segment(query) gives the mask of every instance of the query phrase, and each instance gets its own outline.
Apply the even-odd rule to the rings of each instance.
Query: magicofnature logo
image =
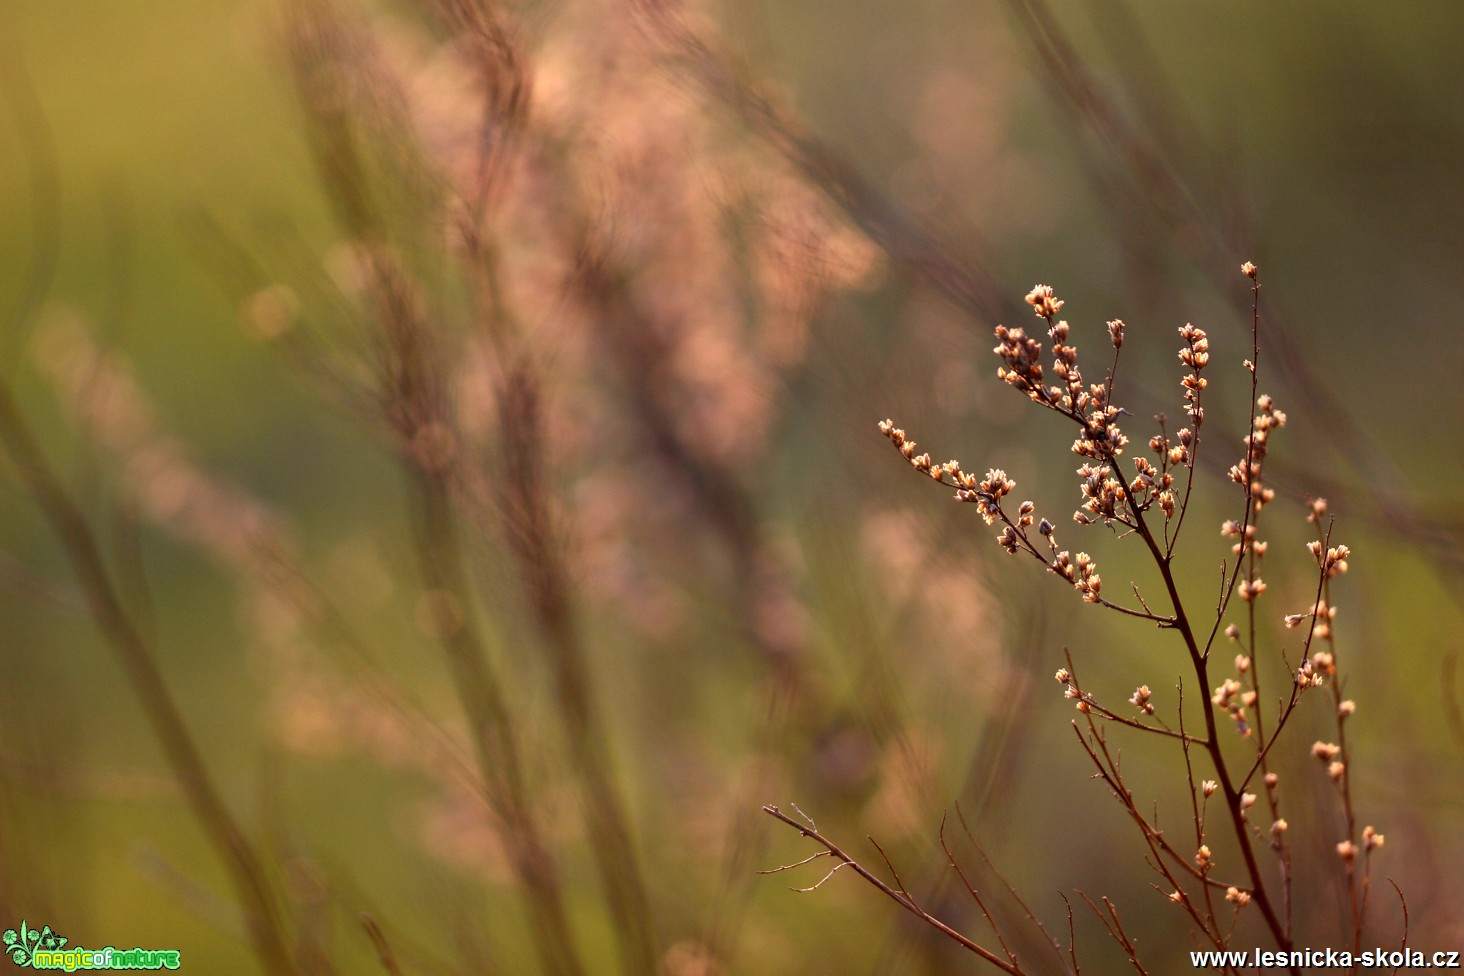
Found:
[[[79,970],[177,970],[181,963],[181,952],[175,949],[163,950],[134,948],[124,949],[109,947],[94,950],[76,946],[67,949],[67,938],[57,935],[48,924],[39,929],[32,928],[23,920],[18,929],[6,929],[3,934],[3,949],[15,965],[26,968],[72,972]]]
[[[16,965],[24,967],[31,965],[37,951],[48,951],[60,949],[66,945],[68,939],[56,935],[48,925],[39,930],[29,928],[26,922],[22,921],[19,930],[7,929],[3,934],[4,950]]]

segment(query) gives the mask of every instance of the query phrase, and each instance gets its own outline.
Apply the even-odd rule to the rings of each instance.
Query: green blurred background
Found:
[[[1020,322],[1020,298],[1038,280],[1056,286],[1082,346],[1100,347],[1104,319],[1123,317],[1135,434],[1156,409],[1179,414],[1174,328],[1193,320],[1213,335],[1215,451],[1239,456],[1249,326],[1241,260],[1261,265],[1265,323],[1295,358],[1262,348],[1262,383],[1292,416],[1272,452],[1283,500],[1269,517],[1277,614],[1306,598],[1301,495],[1327,493],[1355,565],[1338,594],[1341,662],[1360,710],[1351,730],[1359,811],[1390,838],[1374,869],[1407,892],[1420,948],[1463,947],[1459,651],[1460,320],[1464,320],[1464,63],[1446,52],[1464,28],[1459,5],[1169,4],[1055,0],[1048,12],[1072,48],[1045,63],[1029,8],[1011,3],[784,1],[698,9],[695,22],[868,183],[997,289],[985,320],[863,241],[874,270],[827,286],[801,355],[758,372],[751,446],[725,453],[777,562],[774,624],[795,631],[805,687],[775,744],[764,742],[769,674],[728,591],[736,566],[634,426],[633,383],[581,349],[575,316],[540,327],[535,349],[565,377],[548,384],[550,426],[587,424],[545,445],[591,671],[647,876],[666,973],[953,972],[974,968],[843,873],[812,895],[788,892],[821,876],[748,874],[811,854],[772,820],[745,822],[760,803],[797,801],[829,833],[877,860],[861,838],[872,833],[923,887],[942,875],[937,826],[959,798],[997,862],[1059,931],[1067,924],[1058,891],[1113,894],[1155,971],[1178,971],[1188,928],[1150,887],[1136,836],[1085,768],[1051,675],[1065,645],[1116,701],[1142,682],[1169,693],[1179,653],[1145,626],[1109,618],[995,549],[977,516],[905,471],[873,426],[891,415],[936,455],[1006,468],[1062,529],[1065,544],[1096,552],[1112,588],[1147,569],[1113,539],[1076,538],[1067,434],[995,381],[990,326]],[[269,852],[297,913],[339,972],[380,971],[356,915],[379,918],[410,972],[534,972],[512,885],[470,789],[378,707],[352,657],[306,637],[247,569],[199,543],[213,509],[129,501],[129,458],[86,434],[73,400],[86,342],[113,350],[151,407],[146,427],[228,490],[213,501],[236,513],[246,497],[291,539],[292,555],[370,646],[370,673],[454,736],[459,719],[439,652],[421,628],[402,478],[388,446],[240,312],[253,286],[324,279],[343,238],[317,174],[284,49],[281,7],[250,2],[17,3],[0,9],[6,111],[0,117],[0,296],[5,370],[46,451],[95,523],[230,806]],[[222,869],[187,810],[39,512],[6,465],[0,518],[0,924],[46,923],[78,944],[182,948],[187,971],[256,973]],[[590,971],[618,965],[544,664],[501,542],[469,525],[485,606]],[[1212,528],[1235,510],[1231,485],[1208,473],[1183,569],[1205,608],[1224,546]],[[572,68],[583,25],[573,2],[510,8],[529,56]],[[717,152],[769,152],[733,113],[656,59],[649,92],[683,94]],[[1331,822],[1306,813],[1325,789],[1304,750],[1328,730],[1319,711],[1294,736],[1293,824],[1326,842]],[[620,120],[609,97],[590,122],[555,114],[564,153],[583,153],[576,124],[632,141],[656,116]],[[1089,83],[1134,123],[1132,144],[1072,106]],[[1131,744],[1134,781],[1174,801],[1164,750]],[[1091,972],[1121,969],[1099,929],[1079,915]],[[1398,907],[1376,881],[1372,936],[1396,943]],[[25,294],[58,226],[55,275],[33,307]],[[404,4],[368,14],[386,33],[424,20]],[[673,150],[668,157],[720,192],[721,170]],[[563,101],[583,93],[547,73],[534,94]],[[930,900],[979,929],[970,907],[948,889]],[[710,357],[755,342],[752,328],[710,345]],[[630,12],[594,8],[637,44]],[[1319,906],[1302,930],[1327,932]],[[1182,798],[1161,821],[1187,822]]]

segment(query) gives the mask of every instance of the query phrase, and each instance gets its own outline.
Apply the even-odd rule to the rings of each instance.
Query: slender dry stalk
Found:
[[[65,552],[84,595],[90,613],[115,656],[196,819],[223,860],[239,898],[255,953],[267,973],[292,974],[299,971],[290,950],[284,908],[267,866],[252,840],[225,804],[192,733],[167,686],[157,659],[126,607],[108,569],[91,524],[72,499],[43,454],[14,397],[9,381],[0,377],[0,440],[18,475]]]
[[[498,201],[510,178],[529,115],[530,69],[513,24],[498,5],[436,0],[428,4],[448,28],[466,41],[468,61],[474,66],[483,106],[476,167],[456,228],[461,237],[467,278],[471,282],[477,329],[498,355],[500,370],[496,392],[501,438],[502,476],[497,486],[496,511],[534,621],[551,661],[559,709],[576,772],[585,786],[587,826],[626,973],[652,972],[658,955],[651,908],[630,817],[616,787],[610,733],[598,711],[587,654],[576,621],[569,579],[552,522],[542,446],[541,382],[525,343],[522,328],[508,305],[502,272]]]
[[[1027,971],[1008,955],[999,955],[959,932],[922,908],[895,874],[895,887],[890,885],[878,877],[818,831],[816,824],[811,821],[801,822],[789,816],[776,806],[769,805],[762,808],[764,812],[798,831],[802,835],[820,845],[821,851],[801,861],[760,872],[766,874],[779,873],[799,867],[817,858],[828,856],[836,865],[816,884],[807,888],[795,888],[794,891],[805,893],[814,891],[841,869],[846,866],[882,893],[932,928],[974,954],[1012,976],[1023,976]]]
[[[495,509],[533,619],[550,658],[559,707],[576,773],[584,783],[587,823],[625,973],[653,972],[658,955],[649,900],[630,817],[616,787],[610,733],[598,711],[585,647],[576,623],[571,587],[551,516],[542,442],[541,383],[520,324],[506,301],[496,204],[510,178],[516,150],[528,123],[530,80],[528,62],[503,11],[491,4],[477,5],[441,0],[431,5],[450,28],[468,40],[469,60],[476,69],[483,105],[477,166],[457,223],[472,291],[477,330],[496,352],[500,367],[495,392],[501,437],[502,476],[495,488]]]
[[[449,474],[431,455],[413,460],[408,456],[407,466],[413,490],[413,527],[418,571],[435,617],[432,629],[447,658],[452,679],[470,728],[470,734],[488,795],[506,831],[515,874],[524,889],[537,949],[546,974],[571,976],[582,971],[553,857],[534,813],[524,775],[517,726],[501,682],[490,661],[486,641],[469,609],[474,606],[474,591],[462,552],[454,486]],[[404,330],[396,395],[403,397],[388,409],[388,418],[411,425],[398,428],[398,433],[415,439],[421,431],[448,430],[436,409],[417,417],[430,400],[429,380],[413,350],[416,339]]]
[[[397,960],[395,952],[378,922],[370,914],[362,913],[359,917],[360,923],[370,942],[384,970],[391,976],[403,976],[403,972]]]
[[[501,505],[505,529],[534,617],[553,662],[558,701],[574,764],[585,786],[588,829],[611,915],[616,921],[625,973],[653,972],[656,965],[656,945],[648,894],[637,856],[637,847],[629,816],[615,786],[610,734],[596,706],[586,650],[575,622],[567,571],[554,538],[540,451],[541,417],[535,380],[525,366],[507,375],[500,396],[500,415],[503,419],[505,467]]]
[[[535,947],[546,975],[573,976],[583,972],[554,858],[535,814],[523,767],[517,722],[503,684],[492,665],[485,636],[472,611],[477,599],[462,547],[456,468],[460,442],[446,409],[438,362],[419,289],[388,245],[388,222],[373,200],[367,161],[357,141],[357,125],[382,125],[387,152],[401,154],[401,120],[354,115],[340,93],[350,85],[385,87],[373,107],[391,106],[390,81],[351,72],[364,53],[341,14],[324,0],[303,0],[292,10],[291,50],[322,181],[344,227],[359,245],[371,316],[367,333],[374,348],[376,406],[399,451],[411,490],[409,509],[417,570],[432,620],[430,629],[442,649],[462,709],[489,802],[502,825],[515,877],[522,887]],[[409,156],[398,171],[409,184],[416,179],[416,165]]]
[[[604,333],[604,347],[627,384],[634,413],[651,446],[686,487],[698,510],[697,526],[710,526],[732,560],[731,584],[727,590],[728,615],[768,669],[760,699],[755,771],[747,778],[739,813],[729,826],[722,887],[704,940],[715,958],[729,958],[742,907],[750,895],[750,870],[763,849],[762,835],[756,830],[751,801],[770,782],[771,772],[788,745],[787,729],[807,685],[805,648],[797,641],[758,626],[763,608],[783,598],[779,581],[767,572],[771,549],[758,507],[736,468],[708,458],[677,423],[682,401],[670,373],[674,353],[668,338],[676,326],[656,321],[634,301],[625,272],[618,272],[587,229],[578,252],[582,255],[576,282],[581,297],[596,313],[596,323]]]

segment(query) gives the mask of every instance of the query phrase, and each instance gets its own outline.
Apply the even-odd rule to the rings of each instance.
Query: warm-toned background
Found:
[[[1063,891],[1113,895],[1155,972],[1179,972],[1188,928],[1153,889],[1131,826],[1088,775],[1052,674],[1066,645],[1116,701],[1142,681],[1169,695],[1182,660],[1155,630],[1102,613],[997,549],[974,511],[908,472],[874,428],[892,415],[938,457],[1005,467],[1117,587],[1146,568],[1101,529],[1077,539],[1068,434],[995,381],[991,326],[1028,323],[1020,298],[1038,280],[1057,286],[1081,348],[1100,349],[1106,318],[1128,322],[1125,373],[1136,435],[1158,409],[1179,415],[1175,328],[1193,320],[1213,335],[1213,449],[1239,456],[1249,324],[1241,260],[1259,263],[1264,284],[1263,382],[1292,417],[1271,455],[1282,502],[1268,512],[1275,617],[1308,590],[1301,496],[1324,492],[1355,555],[1338,592],[1341,663],[1359,710],[1352,728],[1358,809],[1389,836],[1377,862],[1372,937],[1397,943],[1395,879],[1409,897],[1415,945],[1464,947],[1464,729],[1459,724],[1461,350],[1464,309],[1464,63],[1440,50],[1464,31],[1459,5],[1158,4],[1057,0],[1044,13],[1015,2],[734,3],[696,11],[692,27],[844,171],[800,172],[630,8],[569,2],[507,5],[532,81],[529,142],[492,204],[505,291],[542,386],[544,491],[616,788],[629,811],[666,973],[936,973],[977,966],[914,928],[851,875],[795,896],[820,876],[750,874],[812,853],[757,807],[793,801],[865,857],[872,834],[926,891],[941,878],[938,823],[958,800],[997,862],[1061,932]],[[0,8],[0,362],[49,457],[88,516],[232,811],[266,852],[310,950],[344,973],[380,971],[357,915],[378,918],[410,973],[535,972],[501,840],[487,824],[412,548],[412,497],[389,435],[340,386],[369,382],[370,343],[353,330],[361,262],[310,150],[322,131],[292,81],[288,2],[19,2]],[[47,924],[77,944],[180,948],[192,973],[257,973],[223,870],[181,797],[55,540],[7,461],[0,493],[0,927]],[[402,101],[381,110],[385,162],[366,175],[445,350],[449,410],[487,499],[460,524],[482,623],[516,717],[537,812],[566,882],[575,938],[597,974],[618,966],[549,656],[492,498],[502,417],[491,395],[493,349],[475,341],[446,199],[472,181],[473,83],[414,4],[339,3]],[[1208,472],[1182,572],[1207,608],[1235,491]],[[1324,850],[1334,828],[1308,745],[1327,729],[1318,712],[1291,742],[1293,826]],[[1135,743],[1130,771],[1185,822],[1168,753]],[[577,243],[614,252],[604,304],[572,277]],[[1120,971],[1110,943],[1079,914],[1089,972]],[[930,235],[889,254],[878,210]],[[950,887],[930,899],[975,929],[979,920]],[[1325,894],[1302,920],[1302,932],[1327,932]],[[620,293],[646,314],[605,328]],[[840,174],[863,181],[847,210],[837,204]],[[311,616],[327,603],[351,637]]]

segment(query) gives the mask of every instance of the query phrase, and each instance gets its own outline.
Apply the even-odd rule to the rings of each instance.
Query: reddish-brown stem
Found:
[[[1012,976],[1022,976],[1026,973],[1020,966],[994,953],[919,907],[908,893],[894,888],[867,869],[821,833],[811,824],[804,824],[782,812],[777,806],[765,805],[763,811],[797,830],[801,834],[819,844],[842,865],[846,865],[867,882],[915,916],[953,941]]]

